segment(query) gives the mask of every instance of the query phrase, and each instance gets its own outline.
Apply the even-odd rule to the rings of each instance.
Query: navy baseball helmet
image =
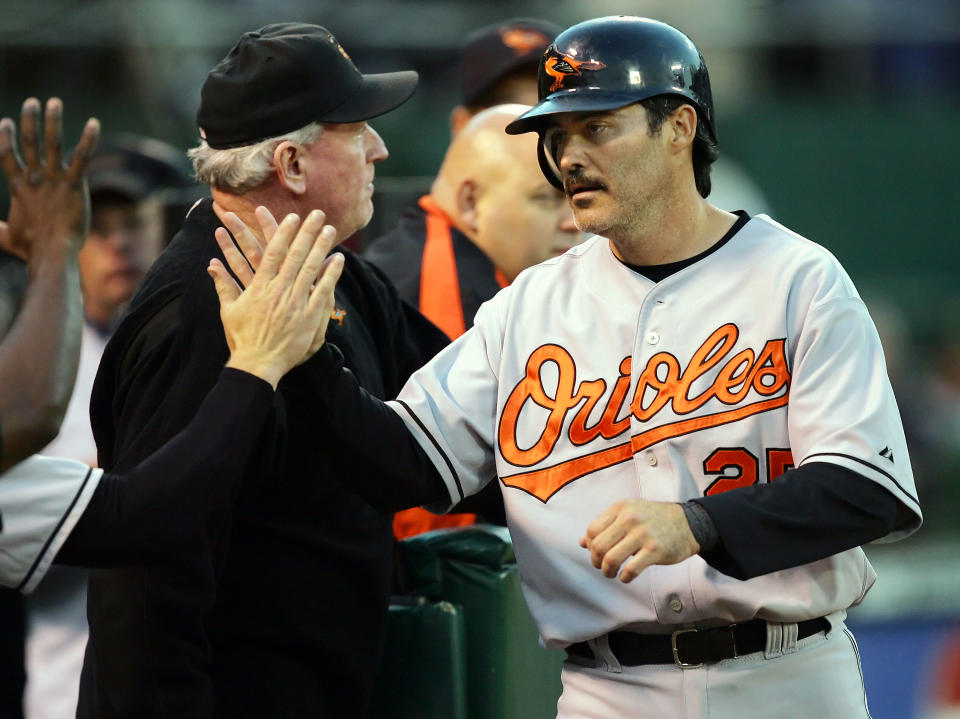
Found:
[[[538,72],[538,104],[508,125],[506,130],[510,135],[536,131],[542,136],[552,117],[562,113],[603,111],[620,108],[655,96],[670,95],[682,97],[694,107],[711,143],[717,144],[713,102],[706,63],[698,49],[688,37],[670,25],[646,18],[627,16],[609,16],[582,22],[563,31],[545,51]],[[561,187],[556,166],[545,152],[541,141],[539,152],[541,165],[547,178],[556,186]]]

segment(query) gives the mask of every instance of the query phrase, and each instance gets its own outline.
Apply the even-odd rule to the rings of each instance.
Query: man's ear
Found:
[[[677,151],[684,150],[692,144],[696,136],[698,117],[695,110],[692,106],[683,104],[668,119],[669,127],[671,134],[670,139],[672,147]]]
[[[458,216],[462,225],[472,237],[476,235],[479,223],[478,216],[478,188],[474,180],[470,179],[465,179],[460,184],[457,190],[456,197],[456,206]]]
[[[292,193],[298,195],[302,195],[306,192],[307,184],[306,169],[302,160],[302,147],[286,139],[276,147],[273,157],[275,171],[280,184]]]

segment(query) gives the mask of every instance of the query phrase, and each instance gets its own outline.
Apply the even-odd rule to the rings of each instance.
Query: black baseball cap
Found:
[[[211,70],[202,88],[197,120],[201,135],[211,148],[222,149],[247,145],[301,128],[313,121],[340,123],[356,122],[373,118],[396,108],[408,99],[416,88],[418,74],[411,71],[363,75],[333,35],[321,26],[302,23],[279,23],[245,33],[224,59]]]
[[[130,135],[123,135],[112,138],[106,138],[98,146],[87,167],[87,179],[90,193],[94,200],[99,193],[111,193],[136,201],[143,199],[161,190],[186,187],[192,183],[184,154],[169,144],[156,139]]]
[[[488,90],[500,80],[513,72],[523,69],[529,69],[534,78],[544,52],[553,39],[564,29],[550,22],[531,18],[516,18],[478,29],[469,35],[461,49],[460,66],[462,104],[472,105]]]

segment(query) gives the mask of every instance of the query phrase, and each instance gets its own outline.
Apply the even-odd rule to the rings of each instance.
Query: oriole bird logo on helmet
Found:
[[[563,84],[567,76],[578,76],[582,74],[581,70],[593,71],[602,69],[607,66],[602,62],[593,60],[578,60],[568,55],[556,53],[555,48],[550,48],[555,54],[550,55],[544,62],[544,72],[555,79],[549,91],[553,92],[562,88]]]

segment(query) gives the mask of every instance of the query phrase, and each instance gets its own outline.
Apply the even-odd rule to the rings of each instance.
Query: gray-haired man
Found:
[[[379,661],[391,572],[391,517],[349,492],[351,456],[313,431],[315,397],[320,390],[311,360],[291,372],[279,386],[272,424],[265,429],[234,513],[225,512],[209,522],[196,554],[168,566],[97,572],[92,575],[89,598],[90,637],[81,685],[79,716],[178,717],[360,717]],[[211,186],[213,197],[194,206],[181,230],[150,271],[105,352],[90,408],[101,464],[108,469],[125,469],[182,428],[215,378],[228,350],[218,326],[217,299],[205,275],[208,258],[221,255],[213,235],[222,219],[231,227],[238,216],[269,240],[275,226],[258,222],[258,205],[278,216],[320,209],[344,239],[369,221],[375,164],[388,156],[382,140],[365,121],[392,109],[408,99],[416,84],[415,72],[362,75],[333,36],[319,25],[281,24],[246,34],[206,79],[197,120],[205,142],[190,153],[199,179]],[[347,253],[327,339],[342,349],[350,367],[367,391],[381,397],[394,396],[408,375],[445,344],[445,338],[424,319],[401,304],[391,286],[363,261]]]

